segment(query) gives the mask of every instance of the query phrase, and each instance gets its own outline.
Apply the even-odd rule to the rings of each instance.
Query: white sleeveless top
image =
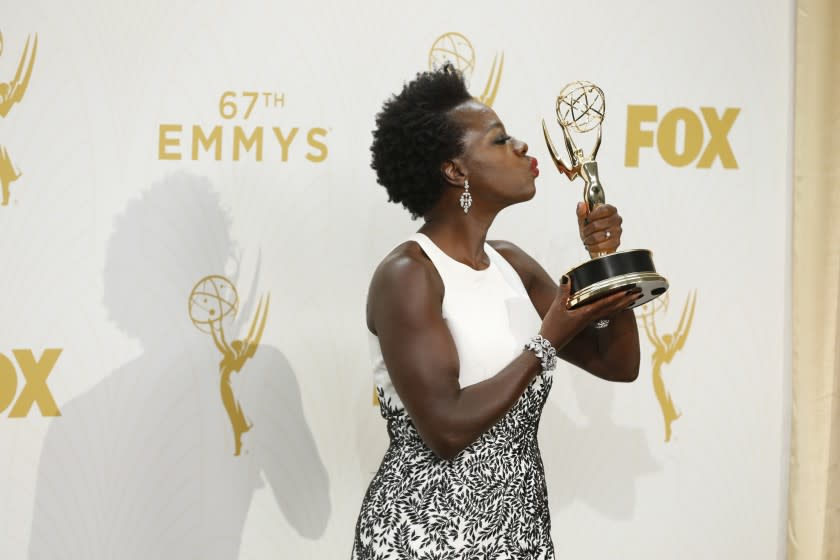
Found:
[[[482,381],[495,375],[521,353],[524,346],[540,329],[541,321],[518,274],[502,255],[486,243],[484,247],[491,265],[485,270],[476,270],[453,259],[436,246],[430,238],[419,232],[412,235],[409,239],[418,243],[437,269],[445,288],[442,306],[442,315],[452,335],[460,362],[459,381],[462,388]],[[393,386],[383,359],[377,336],[369,333],[374,382],[390,400],[392,406],[404,408]]]

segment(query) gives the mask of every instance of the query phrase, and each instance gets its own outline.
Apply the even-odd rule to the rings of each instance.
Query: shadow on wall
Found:
[[[543,416],[540,431],[546,471],[550,478],[548,490],[552,510],[566,508],[576,501],[582,502],[609,519],[620,520],[632,519],[636,505],[637,479],[642,475],[660,471],[661,467],[651,452],[643,429],[617,425],[611,416],[616,390],[621,390],[623,385],[598,380],[594,382],[585,378],[586,374],[576,371],[570,379],[578,405],[585,421],[579,424],[560,411],[560,407],[549,400],[546,407],[551,411]],[[550,446],[561,444],[569,451],[550,450]],[[644,383],[641,377],[636,383]]]
[[[230,419],[220,396],[220,355],[210,336],[199,331],[191,322],[187,304],[191,289],[201,277],[221,273],[236,251],[229,232],[230,221],[206,178],[177,173],[154,185],[117,217],[108,245],[105,267],[105,303],[111,318],[122,332],[141,341],[142,355],[117,369],[91,390],[61,407],[62,416],[50,424],[39,467],[29,554],[31,559],[186,559],[225,560],[238,558],[242,532],[255,490],[267,482],[277,504],[291,528],[305,538],[314,539],[323,534],[330,514],[328,477],[303,413],[297,378],[283,354],[264,337],[256,352],[234,377],[233,385],[237,400],[252,426],[244,436],[241,456],[234,456],[234,439]],[[253,302],[245,301],[231,337],[243,337],[253,317]],[[268,323],[283,319],[276,305],[266,319]]]

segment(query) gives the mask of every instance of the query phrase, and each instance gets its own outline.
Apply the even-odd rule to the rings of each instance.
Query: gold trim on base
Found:
[[[667,291],[668,281],[657,272],[647,272],[629,273],[606,279],[586,287],[576,292],[569,298],[568,307],[575,308],[631,285],[642,288],[643,296],[635,302],[630,308],[636,307],[652,300]],[[659,288],[666,288],[655,294],[651,293]]]

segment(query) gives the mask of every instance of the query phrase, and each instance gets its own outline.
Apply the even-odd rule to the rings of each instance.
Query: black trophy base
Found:
[[[628,308],[633,308],[644,304],[658,297],[666,292],[669,286],[667,279],[657,273],[654,266],[651,252],[643,249],[637,249],[610,254],[595,258],[576,267],[566,274],[571,278],[573,291],[568,302],[569,308],[576,308],[611,294],[640,287],[643,295]]]

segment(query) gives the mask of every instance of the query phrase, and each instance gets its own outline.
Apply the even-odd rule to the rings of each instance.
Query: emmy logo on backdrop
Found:
[[[248,421],[239,402],[234,395],[231,383],[232,373],[239,373],[247,361],[254,356],[258,348],[264,330],[270,303],[270,294],[260,299],[247,335],[244,340],[235,339],[230,342],[226,340],[225,323],[230,324],[238,312],[239,298],[236,288],[232,282],[223,276],[211,275],[200,280],[191,291],[189,299],[189,315],[194,325],[203,332],[211,335],[214,343],[223,356],[219,364],[221,399],[230,420],[233,431],[235,447],[234,455],[240,455],[243,434],[249,431],[252,426]]]
[[[652,376],[654,392],[659,403],[663,417],[665,432],[665,442],[669,442],[672,434],[671,424],[681,416],[665,384],[662,374],[662,364],[669,364],[676,354],[684,346],[692,325],[696,300],[696,292],[692,292],[687,298],[676,330],[672,333],[659,334],[656,324],[658,316],[662,316],[667,310],[669,302],[668,294],[661,298],[641,307],[637,318],[642,324],[649,340],[655,349],[652,355]]]
[[[463,34],[456,32],[447,32],[436,39],[429,52],[429,69],[432,70],[443,65],[447,61],[453,64],[463,75],[469,85],[476,66],[475,50],[470,42]],[[492,106],[498,91],[504,64],[504,52],[495,56],[483,92],[475,98],[488,106]]]
[[[30,38],[27,39],[14,76],[10,82],[0,82],[0,116],[6,117],[14,105],[22,100],[30,80],[36,56],[38,39],[36,34],[33,38],[30,51]],[[0,185],[2,189],[2,201],[0,205],[7,206],[10,198],[10,184],[18,179],[22,174],[13,164],[6,148],[0,144]],[[3,36],[0,32],[0,57],[3,53]]]

